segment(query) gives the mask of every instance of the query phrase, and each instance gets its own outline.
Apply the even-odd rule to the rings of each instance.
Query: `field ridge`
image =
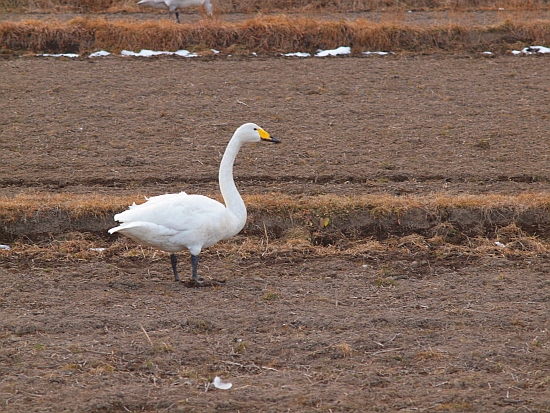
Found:
[[[507,53],[513,48],[550,44],[550,20],[522,21],[507,20],[500,24],[485,26],[473,26],[458,24],[440,24],[422,27],[396,22],[375,23],[362,19],[351,21],[328,21],[305,17],[290,17],[281,15],[250,18],[243,22],[231,23],[218,20],[201,20],[195,23],[178,24],[168,21],[148,21],[144,22],[116,21],[94,18],[90,19],[81,17],[65,22],[29,20],[21,22],[0,21],[0,47],[4,53],[40,52],[59,53],[71,52],[85,54],[101,50],[119,52],[124,49],[133,50],[147,49],[171,51],[186,49],[193,51],[207,51],[214,49],[230,54],[247,55],[252,52],[267,54],[301,51],[314,53],[320,49],[329,49],[341,46],[351,46],[352,54],[359,55],[365,51],[374,50],[421,53],[426,52],[457,52],[492,51],[496,53]]]
[[[524,233],[542,238],[550,238],[550,193],[528,193],[513,196],[495,195],[470,195],[452,196],[437,194],[415,197],[410,196],[402,197],[388,195],[356,196],[294,196],[279,194],[243,196],[248,207],[249,217],[244,234],[261,236],[268,233],[271,238],[280,238],[297,229],[304,229],[315,244],[333,244],[342,239],[357,240],[371,238],[384,239],[391,235],[407,236],[414,233],[431,236],[439,235],[451,242],[460,243],[473,236],[495,237],[500,229],[513,226]],[[74,231],[95,233],[105,237],[108,229],[114,226],[113,215],[127,208],[132,202],[141,203],[145,198],[140,195],[119,197],[96,194],[51,194],[30,194],[0,199],[0,219],[2,223],[0,238],[3,242],[9,242],[19,238],[40,239],[55,237]]]

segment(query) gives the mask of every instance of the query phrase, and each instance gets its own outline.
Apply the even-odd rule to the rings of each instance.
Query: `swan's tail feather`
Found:
[[[116,232],[120,232],[125,235],[142,233],[147,234],[153,233],[157,236],[170,236],[174,235],[178,233],[178,231],[174,229],[168,228],[164,226],[148,222],[142,222],[139,221],[135,222],[124,223],[116,227],[112,228],[108,231],[111,235]]]

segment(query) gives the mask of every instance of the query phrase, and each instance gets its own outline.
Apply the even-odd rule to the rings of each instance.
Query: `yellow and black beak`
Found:
[[[258,129],[259,134],[262,141],[277,143],[278,143],[282,142],[280,140],[276,138],[271,136],[269,133],[262,129]]]

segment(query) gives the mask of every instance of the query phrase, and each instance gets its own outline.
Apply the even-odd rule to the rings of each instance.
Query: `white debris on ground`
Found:
[[[75,58],[79,57],[79,54],[69,53],[62,53],[60,54],[38,54],[35,56],[44,57],[64,57]]]
[[[316,54],[315,53],[315,57],[324,57],[329,56],[346,55],[351,54],[351,48],[346,46],[341,46],[336,49],[330,50],[318,50]]]
[[[163,51],[156,51],[143,49],[139,52],[135,52],[126,50],[121,51],[121,56],[140,57],[148,57],[166,55],[185,57],[199,57],[199,54],[190,52],[187,50],[179,50],[175,52]],[[335,49],[329,50],[318,50],[314,57],[321,57],[347,55],[351,55],[351,48],[347,46],[342,46]],[[545,54],[550,53],[550,48],[543,46],[530,46],[520,50],[513,50],[512,55],[522,55]],[[60,54],[38,54],[35,56],[44,57],[60,57],[77,58],[80,54],[68,53]],[[306,58],[311,57],[311,54],[306,52],[291,52],[282,55],[286,57],[293,57]],[[377,51],[366,51],[361,54],[367,56],[377,55],[380,56],[385,56],[396,53],[393,52]],[[112,55],[108,51],[101,50],[88,55],[89,58],[103,57]],[[210,49],[213,54],[220,54],[220,50]],[[489,55],[493,55],[493,52],[486,51],[481,54]],[[252,56],[257,56],[257,52],[252,52]]]
[[[222,381],[220,377],[216,376],[213,381],[213,383],[212,383],[215,388],[223,390],[227,390],[231,388],[232,387],[232,383],[230,382],[226,382]]]
[[[395,54],[393,52],[375,51],[374,52],[366,51],[361,54],[369,56],[370,55],[378,55],[383,56],[391,54]]]
[[[109,52],[102,50],[95,52],[89,55],[90,58],[98,57],[102,57],[109,56],[110,54]]]
[[[299,57],[303,58],[310,57],[311,55],[310,53],[304,52],[295,52],[293,53],[288,53],[284,54],[284,56],[289,57]]]
[[[165,51],[155,51],[153,50],[143,49],[138,52],[123,49],[119,56],[130,57],[149,57],[166,55],[184,57],[199,57],[199,54],[190,52],[187,50],[179,50],[175,52]],[[320,57],[350,55],[351,53],[351,47],[346,46],[342,46],[335,49],[329,50],[318,50],[314,57]],[[75,58],[80,57],[80,55],[71,53],[66,53],[64,54],[38,54],[35,56],[46,57],[66,57]],[[309,52],[293,52],[284,54],[282,55],[286,57],[291,57],[308,58],[312,56]],[[115,55],[104,50],[101,50],[96,52],[91,53],[88,57],[93,58],[103,57]],[[394,52],[376,51],[366,51],[362,53],[365,56],[377,55],[384,56],[395,53]],[[213,49],[209,50],[215,55],[221,54],[219,50]],[[257,52],[252,52],[252,56],[257,56]],[[226,56],[231,58],[231,55]]]
[[[0,244],[0,249],[5,250],[11,250],[11,249],[8,245]]]
[[[514,50],[513,49],[512,54],[517,55],[524,54],[528,55],[537,54],[543,54],[550,53],[550,48],[542,46],[530,46],[520,50],[522,51]]]
[[[199,55],[195,53],[192,53],[187,50],[179,50],[175,52],[161,51],[154,51],[146,49],[142,49],[141,51],[137,53],[132,51],[124,50],[121,53],[122,56],[143,57],[149,57],[161,55],[174,55],[182,57],[198,57]]]

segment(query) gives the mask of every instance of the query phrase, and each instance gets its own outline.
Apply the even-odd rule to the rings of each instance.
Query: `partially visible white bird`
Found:
[[[175,253],[187,248],[191,252],[192,277],[195,282],[200,284],[197,273],[198,256],[202,249],[210,246],[221,240],[229,238],[240,232],[246,223],[247,215],[246,207],[233,180],[233,164],[239,150],[244,143],[261,141],[279,143],[280,141],[255,124],[247,123],[238,128],[229,142],[222,159],[219,170],[219,184],[225,205],[210,198],[200,195],[189,195],[184,192],[151,197],[145,203],[138,205],[134,204],[127,210],[114,216],[114,220],[122,224],[109,230],[110,234],[118,232],[141,244],[153,247],[169,253],[175,281],[181,281],[177,271],[177,258]]]
[[[213,7],[210,0],[140,0],[137,4],[141,6],[145,6],[155,8],[169,10],[170,14],[175,13],[178,24],[179,22],[180,24],[178,8],[179,9],[197,6],[203,6],[205,9],[208,16],[212,16]]]

